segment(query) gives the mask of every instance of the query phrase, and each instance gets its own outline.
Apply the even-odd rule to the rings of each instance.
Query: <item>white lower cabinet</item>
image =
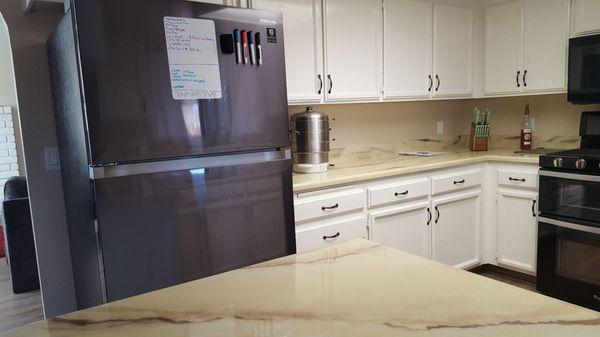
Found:
[[[369,212],[369,219],[370,239],[380,244],[392,247],[409,253],[427,258],[430,258],[430,227],[431,217],[429,200],[426,199],[421,201],[399,206],[395,206]]]
[[[537,201],[538,193],[535,191],[527,191],[515,189],[504,189],[500,188],[498,192],[498,249],[497,260],[498,264],[528,272],[535,273],[536,263],[537,219]]]
[[[433,214],[432,233],[432,258],[436,261],[459,268],[468,268],[476,265],[480,263],[479,252],[479,227],[481,216],[481,191],[478,189],[450,194],[432,199]]]
[[[367,217],[363,212],[358,214],[335,218],[318,222],[301,225],[296,227],[296,244],[298,253],[326,247],[332,245],[339,244],[357,238],[368,239],[367,226]]]

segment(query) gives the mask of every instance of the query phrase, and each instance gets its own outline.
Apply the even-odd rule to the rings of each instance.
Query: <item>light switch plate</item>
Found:
[[[59,151],[58,147],[45,147],[44,150],[45,159],[46,171],[61,170],[60,159]]]
[[[436,126],[437,124],[437,134],[440,135],[444,134],[445,130],[444,129],[444,121],[437,121]]]

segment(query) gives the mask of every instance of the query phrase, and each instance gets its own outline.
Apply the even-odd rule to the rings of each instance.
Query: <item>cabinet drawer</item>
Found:
[[[429,180],[425,178],[420,179],[416,179],[396,182],[388,184],[370,187],[368,189],[368,206],[373,207],[386,204],[406,201],[415,199],[416,198],[425,197],[429,195]]]
[[[342,220],[335,220],[326,223],[315,225],[309,224],[297,228],[296,233],[296,244],[298,253],[321,248],[332,245],[339,244],[357,238],[367,238],[367,219],[366,215],[361,214],[354,217],[346,218]]]
[[[436,195],[448,192],[479,186],[482,184],[482,169],[473,169],[458,172],[454,172],[446,175],[434,176],[432,179],[432,195]]]
[[[501,185],[515,187],[530,188],[534,189],[538,187],[538,177],[537,172],[527,171],[510,170],[498,169],[498,184]]]
[[[324,217],[332,215],[341,214],[352,211],[363,210],[366,206],[366,194],[364,189],[360,188],[354,188],[337,192],[302,198],[298,198],[295,202],[295,218],[296,222]]]

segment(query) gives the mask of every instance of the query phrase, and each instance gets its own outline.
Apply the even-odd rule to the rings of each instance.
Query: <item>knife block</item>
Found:
[[[489,145],[489,137],[485,137],[477,136],[475,135],[476,127],[475,123],[472,123],[471,126],[470,135],[469,140],[470,138],[470,144],[469,146],[471,151],[488,151]]]

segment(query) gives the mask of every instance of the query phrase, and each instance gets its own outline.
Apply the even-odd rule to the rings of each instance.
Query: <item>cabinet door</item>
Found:
[[[432,200],[433,212],[432,236],[433,246],[432,253],[434,260],[452,266],[459,268],[466,268],[474,266],[479,263],[479,236],[480,214],[481,203],[479,190],[451,194],[448,196],[437,198]]]
[[[343,100],[379,100],[381,96],[381,77],[382,13],[380,0],[324,0],[325,54],[326,79],[325,96],[328,101]]]
[[[524,35],[523,89],[527,92],[562,91],[566,90],[566,77],[568,46],[569,16],[569,0],[526,0],[525,4]]]
[[[432,67],[432,46],[433,8],[431,3],[427,1],[407,0],[385,0],[384,5],[385,24],[384,33],[384,48],[385,52],[384,65],[384,98],[390,99],[405,98],[425,98],[430,96],[433,88]]]
[[[520,93],[522,88],[521,83],[522,46],[523,18],[523,1],[519,1],[488,7],[485,11],[485,40],[484,91],[485,95]]]
[[[536,256],[537,230],[537,219],[536,215],[537,211],[537,192],[502,189],[498,191],[498,263],[523,270],[529,272],[535,272]]]
[[[572,24],[573,35],[583,35],[600,31],[600,1],[596,0],[572,0],[573,24]]]
[[[288,99],[289,103],[313,102],[320,102],[323,96],[323,89],[324,81],[322,73],[322,32],[321,1],[317,0],[253,0],[253,8],[258,9],[283,12],[283,18]]]
[[[431,220],[431,215],[428,200],[416,203],[374,211],[369,212],[370,230],[370,239],[380,244],[385,245],[413,254],[427,258],[430,258],[430,232],[429,227]]]
[[[472,65],[473,43],[473,32],[474,14],[473,9],[440,4],[434,4],[434,55],[433,59],[434,79],[434,96],[461,96],[468,97],[472,95]]]

